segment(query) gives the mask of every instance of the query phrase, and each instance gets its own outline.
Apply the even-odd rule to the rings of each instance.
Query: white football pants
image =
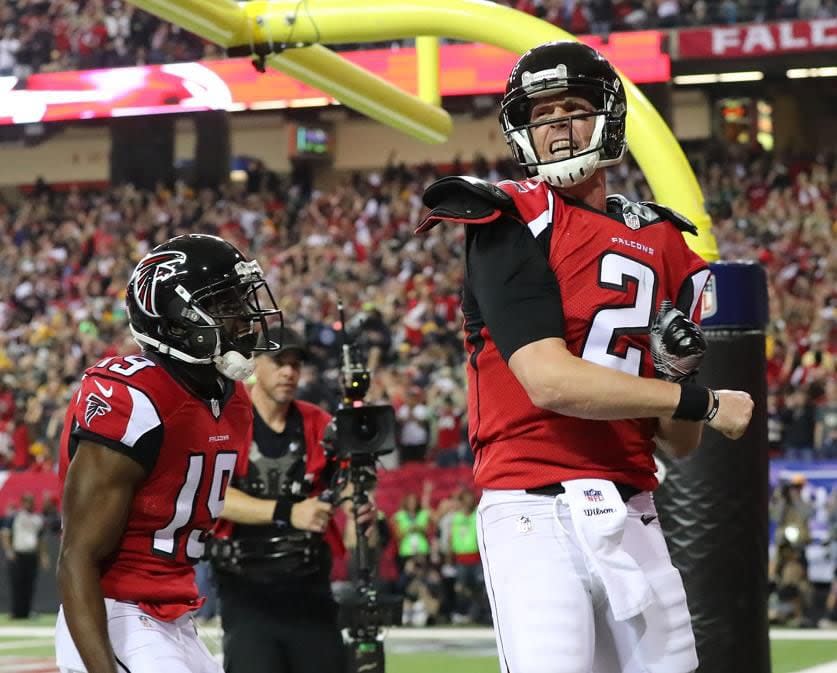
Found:
[[[613,617],[603,585],[584,556],[576,538],[568,508],[554,497],[533,495],[521,490],[485,490],[478,508],[478,533],[486,586],[491,605],[502,673],[691,673],[698,663],[684,587],[679,572],[673,567],[650,493],[639,493],[627,503],[628,517],[625,525],[622,548],[638,563],[650,585],[655,600],[640,614],[618,623]]]
[[[222,673],[221,665],[216,662],[197,634],[191,614],[184,615],[172,622],[160,621],[146,614],[136,605],[105,598],[110,641],[117,659],[118,673]],[[67,627],[62,606],[59,612],[56,627],[56,655],[57,665],[61,673],[87,673]]]

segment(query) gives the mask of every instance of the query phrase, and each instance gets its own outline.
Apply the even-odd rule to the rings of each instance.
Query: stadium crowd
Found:
[[[190,231],[217,233],[258,257],[290,323],[305,334],[315,354],[302,379],[302,397],[334,409],[339,345],[335,328],[338,295],[346,303],[348,331],[367,355],[374,374],[370,400],[393,403],[400,421],[401,461],[426,460],[449,466],[466,459],[459,288],[461,279],[462,232],[456,227],[437,227],[428,238],[411,235],[422,210],[420,195],[424,186],[443,173],[469,172],[494,180],[516,173],[507,161],[490,164],[480,157],[470,165],[389,167],[377,173],[352,175],[331,190],[313,191],[269,175],[255,161],[246,181],[196,193],[184,183],[143,193],[128,185],[102,191],[56,191],[40,182],[28,196],[0,205],[0,290],[6,299],[0,307],[0,461],[16,469],[51,463],[71,382],[95,359],[135,348],[126,330],[123,290],[133,265],[149,248],[171,236]],[[766,268],[769,281],[771,319],[769,328],[770,448],[775,456],[833,457],[837,450],[835,356],[837,345],[837,252],[830,242],[835,233],[837,165],[832,154],[797,160],[725,150],[722,157],[711,150],[693,158],[713,217],[723,259],[758,259]],[[616,173],[611,189],[634,199],[652,198],[639,170],[628,163]]]
[[[0,5],[0,74],[22,77],[39,72],[169,63],[224,57],[220,48],[176,27],[164,22],[123,0],[20,0]],[[825,18],[837,15],[835,0],[674,0],[510,0],[502,3],[544,19],[575,34],[605,34],[615,31],[768,21],[772,20]],[[394,49],[404,42],[391,44]]]
[[[420,217],[422,188],[442,174],[472,173],[493,181],[516,175],[516,165],[476,158],[471,163],[446,166],[390,166],[376,173],[350,175],[330,190],[312,190],[271,174],[254,160],[244,181],[198,192],[181,182],[145,193],[127,185],[101,190],[56,190],[40,181],[31,192],[0,204],[0,320],[0,467],[51,470],[71,386],[84,368],[101,357],[137,350],[127,331],[123,291],[135,262],[151,247],[176,234],[197,231],[221,235],[258,258],[290,324],[306,335],[314,356],[304,367],[299,398],[335,408],[339,349],[337,297],[346,304],[347,330],[359,345],[374,374],[368,401],[393,403],[399,422],[399,454],[384,458],[388,466],[432,463],[441,469],[468,463],[459,302],[463,233],[460,227],[439,226],[426,238],[411,234]],[[768,345],[771,454],[805,459],[837,456],[837,381],[834,374],[837,345],[837,251],[830,242],[836,233],[837,156],[783,157],[728,148],[706,148],[691,157],[706,196],[723,258],[759,260],[767,269],[771,314]],[[468,553],[465,533],[475,500],[462,465],[463,478],[434,493],[409,493],[402,504],[383,503],[382,546],[393,537],[398,569],[390,574],[405,595],[405,619],[410,623],[488,620],[480,590],[479,564]],[[613,171],[610,190],[637,200],[652,198],[638,167],[627,162]],[[773,570],[777,587],[806,581],[788,552]],[[776,609],[795,620],[805,588],[784,589]],[[787,511],[775,504],[775,524],[782,526]],[[456,525],[463,548],[451,549]]]

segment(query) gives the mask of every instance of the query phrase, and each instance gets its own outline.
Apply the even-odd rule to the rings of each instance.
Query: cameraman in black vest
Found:
[[[226,673],[343,673],[345,665],[343,642],[337,623],[337,607],[330,588],[331,548],[343,551],[339,533],[332,519],[333,507],[317,497],[328,485],[328,469],[321,441],[332,416],[315,405],[294,400],[302,363],[308,354],[303,340],[293,329],[271,327],[268,337],[281,344],[281,349],[256,358],[255,383],[251,391],[254,413],[253,435],[247,477],[236,481],[228,488],[223,513],[241,524],[222,521],[208,552],[217,570],[223,630],[224,666]],[[374,518],[368,507],[362,520]]]

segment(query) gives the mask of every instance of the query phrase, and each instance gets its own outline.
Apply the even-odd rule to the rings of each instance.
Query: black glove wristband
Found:
[[[701,421],[708,420],[707,406],[708,402],[708,392],[714,392],[703,386],[692,383],[680,383],[681,393],[680,400],[672,418],[678,420]],[[717,413],[717,408],[713,407],[714,412]],[[716,404],[717,406],[717,395],[715,395]]]
[[[273,522],[280,524],[291,525],[291,512],[293,503],[289,498],[281,497],[277,499],[272,518]]]

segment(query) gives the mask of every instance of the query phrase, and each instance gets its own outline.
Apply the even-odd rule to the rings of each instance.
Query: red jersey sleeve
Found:
[[[163,438],[163,425],[159,414],[153,402],[145,392],[120,381],[94,374],[85,376],[78,391],[73,399],[74,409],[74,426],[71,435],[77,440],[86,440],[107,446],[136,460],[149,472],[153,469],[158,457]]]

